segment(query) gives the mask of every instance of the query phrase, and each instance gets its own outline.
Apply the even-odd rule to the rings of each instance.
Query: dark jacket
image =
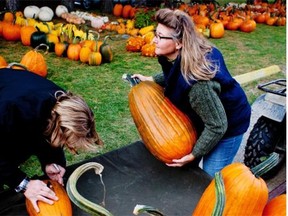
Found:
[[[47,120],[50,116],[51,111],[56,102],[54,95],[55,92],[63,89],[47,79],[28,71],[8,69],[0,69],[0,143],[1,147],[0,156],[0,185],[5,184],[14,189],[27,175],[19,169],[19,165],[24,162],[32,155],[37,156],[41,164],[43,172],[46,164],[55,163],[59,164],[64,167],[66,166],[64,153],[62,148],[57,148],[51,147],[43,133],[47,125]]]

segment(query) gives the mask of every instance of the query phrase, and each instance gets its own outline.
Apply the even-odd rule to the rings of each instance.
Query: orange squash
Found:
[[[262,213],[267,203],[268,199],[268,188],[265,182],[260,176],[264,174],[272,168],[273,168],[279,159],[279,155],[275,153],[272,153],[269,158],[264,161],[251,169],[242,163],[233,163],[225,167],[221,170],[221,174],[224,182],[225,204],[223,211],[223,216],[237,215],[254,216],[262,216]],[[202,195],[192,215],[195,216],[212,215],[213,210],[215,206],[217,200],[215,194],[215,177],[208,186]]]
[[[164,92],[163,88],[154,82],[146,81],[138,84],[132,87],[129,93],[129,105],[131,114],[137,129],[147,149],[158,159],[166,163],[171,163],[173,159],[178,159],[192,152],[192,150],[196,141],[197,134],[193,125],[189,118],[174,106],[168,98],[164,96]]]
[[[263,212],[263,216],[286,216],[286,194],[282,194],[280,195],[275,197],[268,202],[265,207]]]
[[[47,204],[43,202],[39,201],[38,202],[38,206],[41,212],[37,213],[34,209],[32,204],[27,198],[26,201],[26,208],[29,215],[30,216],[46,216],[50,215],[57,216],[72,216],[72,206],[69,198],[65,190],[58,182],[50,180],[45,180],[43,181],[47,184],[51,184],[52,188],[52,189],[56,194],[59,199],[58,201],[55,201],[53,205]]]
[[[118,17],[122,16],[123,6],[121,3],[116,3],[113,8],[113,15],[117,17]]]
[[[24,65],[30,71],[39,75],[43,77],[46,77],[47,75],[47,65],[43,55],[39,52],[38,53],[38,49],[42,46],[46,46],[46,50],[45,55],[48,51],[49,47],[45,44],[41,44],[32,50],[27,52],[22,58],[20,62],[20,64]]]

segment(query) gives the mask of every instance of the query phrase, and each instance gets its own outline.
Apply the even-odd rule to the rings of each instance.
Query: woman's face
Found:
[[[156,45],[156,49],[155,51],[156,55],[161,56],[165,56],[169,59],[172,60],[176,59],[177,56],[181,47],[181,44],[176,43],[173,39],[172,37],[173,29],[171,29],[159,23],[156,29],[155,36],[153,40],[153,41]]]

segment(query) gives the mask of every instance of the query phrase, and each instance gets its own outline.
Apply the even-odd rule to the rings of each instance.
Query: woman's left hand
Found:
[[[193,154],[191,153],[179,159],[174,159],[173,158],[172,163],[166,163],[167,166],[172,167],[181,167],[186,164],[192,162],[195,158]]]
[[[59,184],[64,185],[63,181],[63,177],[66,171],[63,167],[57,164],[53,163],[54,164],[50,164],[46,165],[45,170],[48,177],[52,180],[54,180],[58,182]]]

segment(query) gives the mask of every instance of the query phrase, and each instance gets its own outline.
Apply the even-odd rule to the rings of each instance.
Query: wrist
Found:
[[[28,183],[29,183],[30,179],[29,177],[25,177],[21,182],[15,189],[15,190],[18,194],[19,192],[24,193],[26,191]]]

